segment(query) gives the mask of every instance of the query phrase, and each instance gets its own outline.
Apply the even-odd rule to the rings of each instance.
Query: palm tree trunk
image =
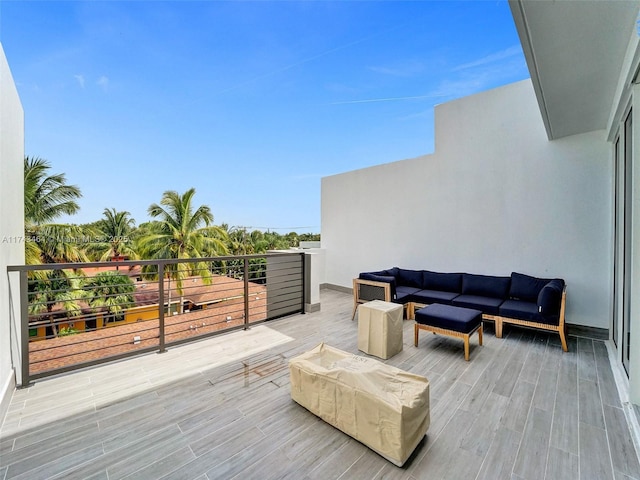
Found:
[[[54,337],[58,338],[58,333],[56,324],[55,323],[55,319],[52,313],[49,316],[49,320]]]

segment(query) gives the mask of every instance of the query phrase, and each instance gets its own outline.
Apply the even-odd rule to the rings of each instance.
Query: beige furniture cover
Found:
[[[380,358],[387,359],[402,351],[403,347],[403,305],[377,300],[362,304],[358,308],[358,349],[363,352]]]
[[[398,466],[402,466],[425,435],[430,424],[429,383],[425,377],[409,373],[371,358],[351,354],[323,344],[289,361],[292,399],[330,424],[364,444]]]

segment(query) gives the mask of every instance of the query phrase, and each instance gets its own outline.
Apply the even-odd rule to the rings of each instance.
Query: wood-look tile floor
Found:
[[[152,354],[44,380],[15,392],[0,434],[0,479],[244,479],[500,479],[523,480],[546,479],[640,480],[640,467],[618,395],[603,341],[570,337],[568,354],[561,351],[558,336],[505,326],[505,339],[496,339],[489,323],[482,348],[473,336],[470,362],[463,361],[463,341],[422,333],[418,349],[413,346],[413,322],[405,321],[404,350],[386,362],[430,379],[431,424],[426,437],[403,468],[399,468],[294,403],[289,395],[288,359],[323,342],[357,354],[357,321],[351,322],[351,296],[329,290],[322,291],[322,312],[289,317],[238,332],[175,348],[163,354]]]

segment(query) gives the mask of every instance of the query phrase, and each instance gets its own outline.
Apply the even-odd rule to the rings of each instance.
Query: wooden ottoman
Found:
[[[464,350],[465,360],[469,361],[469,339],[472,334],[477,331],[479,338],[479,345],[482,345],[483,334],[482,319],[482,312],[478,310],[441,304],[432,304],[422,308],[415,313],[414,340],[414,345],[418,347],[419,330],[426,330],[435,333],[464,339]]]
[[[403,350],[403,305],[377,300],[362,304],[358,308],[358,349],[363,352],[384,359],[388,359]]]
[[[289,361],[292,399],[325,421],[361,442],[394,464],[402,466],[425,435],[430,424],[429,383],[425,377],[409,373],[371,358],[350,354],[321,343],[315,348]]]

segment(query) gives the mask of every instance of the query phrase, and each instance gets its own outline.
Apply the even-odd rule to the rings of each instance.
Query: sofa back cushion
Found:
[[[463,274],[462,279],[462,294],[488,297],[502,299],[506,299],[509,292],[511,277],[502,277],[468,274]]]
[[[421,288],[425,289],[456,293],[461,293],[462,274],[458,273],[442,273],[427,271],[423,271],[422,285]]]
[[[422,271],[418,270],[411,270],[399,268],[397,276],[396,275],[397,285],[413,287],[418,288],[422,288]]]
[[[365,272],[359,274],[359,278],[363,280],[391,283],[395,285],[396,281],[395,277],[391,276],[385,275],[380,274],[380,272],[375,272],[369,273]]]
[[[384,269],[385,275],[392,276],[397,278],[398,276],[399,268],[397,267],[393,267],[393,268],[385,270]]]
[[[548,282],[541,290],[537,299],[538,310],[540,314],[547,316],[554,316],[559,314],[562,295],[564,287],[564,281],[560,279],[555,279]]]
[[[511,273],[511,284],[509,294],[510,299],[532,302],[537,302],[538,296],[543,287],[549,283],[551,279],[538,278],[515,272]]]

